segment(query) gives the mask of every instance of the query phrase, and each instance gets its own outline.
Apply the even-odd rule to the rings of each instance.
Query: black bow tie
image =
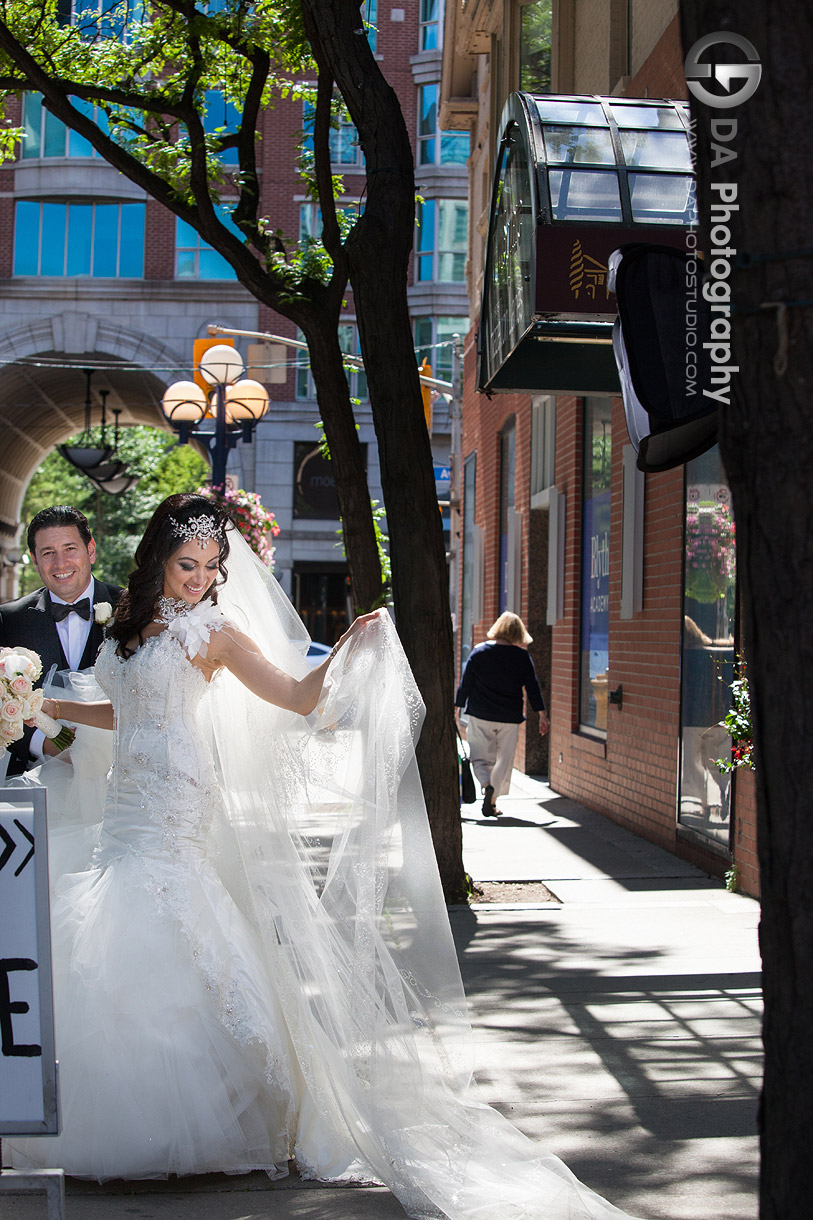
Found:
[[[75,612],[82,618],[86,620],[90,619],[91,610],[89,598],[84,598],[75,603],[69,604],[54,603],[52,600],[50,606],[52,616],[55,622],[62,622],[70,613]]]

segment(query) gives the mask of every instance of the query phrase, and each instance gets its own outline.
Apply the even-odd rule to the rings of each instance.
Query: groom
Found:
[[[61,505],[44,509],[33,518],[28,529],[27,539],[32,561],[45,587],[16,601],[0,605],[0,647],[26,647],[38,653],[42,660],[43,679],[54,664],[60,669],[81,670],[92,668],[103,639],[103,624],[122,595],[122,588],[95,580],[90,569],[95,560],[96,549],[87,518],[72,506]],[[9,776],[18,775],[57,751],[39,730],[26,729],[24,738],[10,745]]]

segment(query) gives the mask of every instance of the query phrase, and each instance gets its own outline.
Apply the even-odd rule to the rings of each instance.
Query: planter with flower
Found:
[[[730,684],[731,696],[731,708],[720,723],[721,727],[725,728],[731,738],[731,755],[729,759],[717,759],[715,764],[721,772],[729,773],[744,767],[755,769],[753,754],[753,738],[751,718],[750,694],[746,663],[741,658],[738,664],[734,681]]]

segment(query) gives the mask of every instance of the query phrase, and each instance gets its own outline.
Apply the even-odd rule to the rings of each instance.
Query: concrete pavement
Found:
[[[543,783],[515,772],[501,820],[482,819],[476,805],[463,809],[465,865],[475,880],[545,881],[557,902],[454,908],[450,913],[470,1002],[478,1047],[476,1096],[498,1107],[524,1131],[563,1158],[580,1178],[631,1214],[656,1220],[756,1220],[756,1113],[761,1067],[757,902],[723,890],[720,882],[555,793]],[[382,1188],[329,1188],[293,1179],[274,1184],[258,1174],[237,1178],[216,1176],[161,1183],[91,1185],[69,1180],[65,1220],[404,1220],[399,1203]],[[38,1220],[46,1214],[44,1196],[3,1196],[0,1205],[3,1220]]]

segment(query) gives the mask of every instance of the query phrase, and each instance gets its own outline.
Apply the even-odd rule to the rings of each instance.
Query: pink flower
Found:
[[[14,678],[9,684],[11,691],[18,696],[26,697],[32,692],[32,684],[30,680],[27,676],[21,674]]]

